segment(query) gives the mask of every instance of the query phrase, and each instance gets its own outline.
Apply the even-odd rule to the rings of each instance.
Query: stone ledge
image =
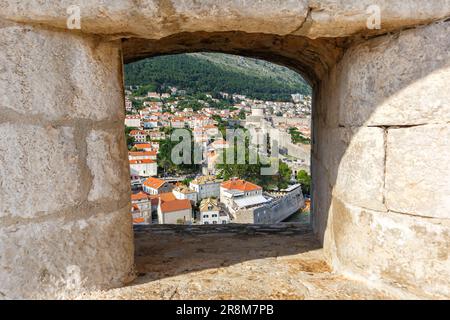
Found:
[[[223,226],[177,226],[173,225],[155,226],[135,226],[136,267],[139,275],[136,281],[126,287],[79,296],[83,299],[249,299],[383,299],[395,297],[378,290],[370,289],[361,282],[349,280],[332,272],[324,260],[319,243],[307,225],[281,223],[277,225],[243,225],[231,224]]]

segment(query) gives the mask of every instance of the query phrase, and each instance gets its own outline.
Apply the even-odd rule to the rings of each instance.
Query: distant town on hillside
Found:
[[[285,221],[309,223],[311,116],[311,89],[299,74],[291,70],[264,61],[222,54],[202,53],[159,57],[141,61],[126,66],[126,106],[125,132],[129,151],[130,181],[133,192],[131,213],[134,224],[213,224],[244,223],[271,224]],[[201,162],[176,164],[172,158],[172,151],[178,142],[172,141],[171,136],[178,129],[186,130],[194,148],[201,150]],[[264,152],[258,148],[256,164],[252,162],[248,152],[241,163],[229,163],[223,160],[235,141],[228,141],[227,133],[232,130],[248,133],[244,140],[245,150],[252,150],[253,146],[264,146]],[[275,166],[278,170],[272,174],[261,174],[263,168]],[[280,155],[273,156],[275,147]]]

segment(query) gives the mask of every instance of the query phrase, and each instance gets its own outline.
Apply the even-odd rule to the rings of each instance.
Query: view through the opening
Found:
[[[299,74],[287,68],[265,61],[218,53],[196,53],[156,57],[125,65],[126,120],[125,125],[131,174],[132,204],[131,214],[134,224],[226,224],[230,223],[271,224],[286,222],[310,223],[310,200],[311,88]]]

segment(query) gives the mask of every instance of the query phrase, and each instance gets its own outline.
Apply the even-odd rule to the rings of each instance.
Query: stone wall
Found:
[[[293,191],[286,193],[279,192],[276,198],[275,196],[270,203],[250,208],[238,210],[234,215],[233,213],[234,218],[233,223],[252,224],[273,224],[281,222],[304,207],[305,203],[301,188],[299,187]]]
[[[121,70],[120,41],[102,42],[96,37],[4,23],[0,26],[0,276],[0,297],[5,298],[22,298],[69,297],[87,289],[96,289],[120,286],[130,279],[133,262],[133,240],[129,204],[130,194],[128,181],[129,177],[123,130],[123,88]]]
[[[450,296],[450,160],[450,96],[448,88],[450,80],[450,22],[443,22],[374,39],[353,45],[324,80],[317,96],[314,118],[313,173],[314,178],[313,221],[315,231],[321,236],[329,261],[335,269],[351,276],[363,278],[374,284],[397,289],[406,296]]]
[[[66,29],[68,1],[0,0],[0,298],[65,298],[84,290],[118,287],[131,279],[133,260],[133,239],[130,212],[129,172],[123,131],[124,109],[122,59],[127,62],[162,54],[202,51],[216,51],[260,58],[284,65],[304,75],[315,88],[313,126],[313,228],[323,243],[329,261],[335,270],[409,297],[449,297],[450,171],[450,109],[450,77],[450,0],[360,1],[316,0],[224,1],[158,1],[80,1],[82,30]],[[366,7],[376,2],[382,10],[382,28],[368,31]]]

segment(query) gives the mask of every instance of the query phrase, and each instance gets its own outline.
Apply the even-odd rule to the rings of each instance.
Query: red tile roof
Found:
[[[153,204],[155,199],[157,204],[159,201],[160,198],[161,200],[161,202],[167,202],[176,200],[176,199],[175,195],[171,192],[165,192],[167,193],[163,193],[156,195],[151,195],[150,198],[152,201]]]
[[[145,186],[155,189],[158,189],[164,185],[165,181],[163,180],[152,177],[149,177],[144,183]]]
[[[140,130],[133,130],[131,131],[130,131],[129,135],[146,135],[147,133],[146,131]]]
[[[163,213],[180,211],[183,210],[190,209],[192,208],[190,200],[186,199],[181,199],[183,200],[177,200],[162,202],[161,205],[161,210]]]
[[[259,190],[263,189],[261,187],[257,185],[247,181],[238,179],[232,179],[222,183],[221,186],[222,187],[229,190],[251,191]]]
[[[139,160],[129,160],[129,163],[132,164],[145,164],[156,163],[156,161],[151,159],[143,159]]]
[[[139,150],[150,148],[151,148],[151,145],[147,143],[143,144],[135,144],[134,147]]]
[[[131,196],[131,200],[134,201],[149,199],[149,195],[141,191],[142,192],[140,192],[136,194],[132,194]]]
[[[134,151],[136,152],[131,151],[129,152],[129,156],[156,156],[157,154],[157,152],[153,150],[151,151]]]
[[[143,218],[134,218],[133,221],[133,223],[138,224],[136,223],[141,223],[145,222],[145,219]]]

